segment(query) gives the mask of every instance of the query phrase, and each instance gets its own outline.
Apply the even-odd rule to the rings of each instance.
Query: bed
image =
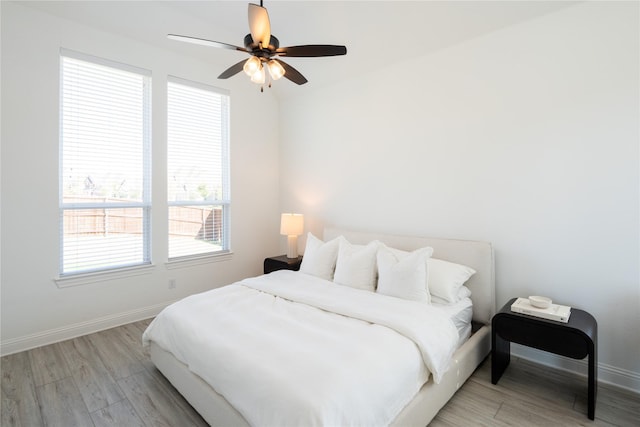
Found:
[[[277,397],[271,402],[262,397],[274,387],[274,394],[279,387],[268,383],[279,378],[272,368],[273,360],[267,354],[260,351],[244,352],[231,357],[226,353],[222,357],[228,362],[216,364],[215,374],[204,374],[196,368],[196,362],[184,363],[186,357],[182,349],[167,350],[161,334],[152,334],[150,329],[159,329],[155,319],[144,334],[144,343],[148,347],[152,361],[163,374],[203,417],[212,426],[275,425],[342,425],[346,424],[363,425],[426,426],[490,352],[490,321],[495,311],[494,280],[494,256],[491,244],[486,242],[390,235],[358,232],[336,228],[325,228],[323,238],[326,243],[342,237],[354,245],[367,245],[374,241],[380,242],[388,247],[410,252],[420,248],[429,247],[433,248],[433,257],[467,266],[476,271],[465,284],[471,293],[473,328],[463,342],[458,342],[452,351],[452,355],[444,370],[440,362],[436,362],[440,356],[421,353],[424,364],[430,366],[426,371],[426,383],[411,384],[417,391],[411,390],[410,395],[400,402],[393,401],[387,405],[375,400],[375,396],[357,396],[344,407],[336,411],[359,410],[367,414],[381,407],[402,405],[397,409],[390,409],[393,418],[381,422],[379,418],[366,418],[346,421],[342,418],[333,418],[329,415],[325,418],[302,418],[312,411],[297,403],[297,394],[304,395],[309,387],[301,384],[296,393],[284,391],[282,397]],[[353,369],[355,381],[359,381],[358,372],[376,372],[367,376],[367,382],[389,384],[389,394],[379,399],[387,399],[403,394],[392,390],[394,386],[389,378],[377,379],[378,372],[384,371],[375,367],[390,363],[383,357],[388,351],[379,351],[369,357],[356,356],[356,360],[368,363],[371,358],[371,367],[360,367],[352,366],[342,370],[341,378],[349,375]],[[260,288],[264,286],[271,287],[268,276],[278,273],[286,280],[293,280],[296,274],[304,279],[301,283],[309,284],[309,289],[322,284],[319,279],[308,277],[301,273],[286,271],[250,279],[235,292],[251,292],[252,299],[256,289],[261,295],[279,292]],[[289,354],[300,355],[290,359],[293,375],[300,375],[302,379],[306,372],[316,372],[315,366],[309,366],[305,369],[305,363],[313,364],[314,353],[321,350],[313,347],[313,342],[319,342],[314,338],[310,346],[306,343],[304,348],[290,347]],[[332,292],[343,292],[343,285],[330,287],[330,292],[320,295],[320,299],[331,300],[349,301],[351,294],[356,294],[360,291],[345,290],[346,294],[338,293],[333,296]],[[239,372],[237,366],[247,362],[247,377],[238,380],[240,390],[232,394],[224,383],[232,381]],[[385,343],[395,343],[390,345],[401,347],[405,345],[404,336],[401,341],[393,337],[395,325],[385,325],[376,328],[383,331]],[[367,297],[358,304],[370,307],[373,314],[363,314],[363,316],[377,316],[377,312],[388,310],[388,307],[376,309],[371,297]],[[340,394],[341,381],[336,381],[336,390],[321,388],[328,396],[336,396],[333,400],[343,400],[348,398]],[[277,295],[278,301],[298,298],[298,289],[290,290],[286,287],[284,295]],[[202,339],[202,329],[212,329],[202,325],[196,327],[191,325],[196,341]],[[176,329],[164,335],[183,336],[184,330]],[[265,409],[271,409],[275,405],[282,405],[274,414],[264,414]],[[348,350],[334,356],[337,358],[350,357]],[[328,311],[321,305],[319,310],[308,313],[311,317],[319,315],[316,311]],[[366,324],[374,321],[366,317],[355,321]],[[208,361],[219,350],[215,349],[206,355]],[[425,322],[438,324],[436,318],[425,318]],[[361,334],[367,329],[358,329],[355,325],[354,334]],[[219,330],[233,330],[233,326],[223,326]],[[415,342],[424,339],[419,336],[409,347],[416,347]],[[244,393],[249,402],[238,400]],[[289,418],[275,419],[285,412]],[[346,314],[338,312],[332,316],[342,317]],[[209,384],[216,381],[222,382],[213,387]],[[401,365],[411,365],[412,358]],[[391,310],[395,310],[394,301],[391,301]],[[350,327],[338,326],[347,332]],[[340,306],[350,305],[345,302],[336,304]],[[225,347],[226,341],[221,341],[220,346]],[[247,412],[247,408],[252,408],[254,413]],[[265,343],[269,342],[270,337],[265,337]],[[304,325],[307,320],[301,320],[300,324]],[[418,346],[417,352],[422,351],[422,347]],[[278,334],[277,329],[270,325],[270,330],[275,329]],[[328,357],[335,355],[322,356],[322,360]],[[294,292],[291,298],[287,292]],[[308,289],[306,285],[297,287]],[[364,388],[374,388],[367,384]],[[260,369],[265,369],[265,373],[261,373]],[[290,387],[296,387],[295,381]],[[235,287],[224,287],[230,290]],[[289,305],[285,309],[288,314]],[[206,356],[198,356],[201,360]],[[390,301],[396,298],[386,298]],[[366,390],[355,393],[365,393]],[[360,316],[360,309],[356,314]]]

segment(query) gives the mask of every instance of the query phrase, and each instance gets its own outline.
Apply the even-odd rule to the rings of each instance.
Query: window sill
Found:
[[[173,259],[166,262],[165,265],[168,270],[181,268],[185,268],[197,265],[219,262],[222,262],[231,260],[234,252],[228,251],[221,251],[214,253],[198,256],[193,256]]]
[[[88,273],[83,273],[54,278],[54,281],[58,288],[64,288],[84,285],[98,282],[149,274],[153,272],[155,265],[151,264],[146,264],[144,265],[124,268],[108,271],[104,271]]]

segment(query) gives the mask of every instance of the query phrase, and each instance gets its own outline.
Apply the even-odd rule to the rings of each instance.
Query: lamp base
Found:
[[[288,243],[287,254],[286,253],[287,258],[296,258],[298,257],[297,236],[295,235],[289,235],[291,236],[287,236]]]

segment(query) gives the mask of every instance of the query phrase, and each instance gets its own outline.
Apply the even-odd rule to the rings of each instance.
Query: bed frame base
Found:
[[[211,426],[230,426],[239,427],[250,426],[239,412],[229,404],[225,398],[214,390],[203,380],[197,375],[190,371],[186,365],[152,341],[149,347],[151,360],[159,370],[191,405]]]
[[[393,426],[419,426],[423,427],[430,423],[440,410],[450,399],[472,374],[475,370],[489,354],[491,349],[490,332],[490,326],[486,325],[471,336],[454,354],[451,368],[445,374],[439,384],[435,384],[432,380],[428,381],[391,424]]]
[[[436,384],[431,380],[426,383],[392,423],[391,426],[426,426],[464,383],[490,352],[490,326],[485,325],[472,335],[454,354],[451,367],[445,374],[440,384]],[[211,426],[249,426],[247,422],[237,410],[231,406],[225,398],[214,390],[198,376],[191,372],[186,365],[174,358],[172,354],[165,351],[152,341],[149,348],[152,361],[160,371]]]

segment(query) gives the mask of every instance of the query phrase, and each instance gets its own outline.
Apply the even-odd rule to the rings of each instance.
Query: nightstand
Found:
[[[284,255],[266,258],[264,261],[264,274],[266,274],[278,270],[284,270],[282,269],[297,271],[299,270],[302,260],[302,256],[295,258],[288,258]]]
[[[593,421],[595,414],[595,407],[597,387],[597,322],[592,315],[582,310],[572,307],[568,323],[543,319],[534,316],[512,312],[510,308],[517,298],[513,298],[492,318],[492,384],[497,383],[510,362],[510,343],[512,342],[576,359],[583,359],[588,356],[588,417]]]

